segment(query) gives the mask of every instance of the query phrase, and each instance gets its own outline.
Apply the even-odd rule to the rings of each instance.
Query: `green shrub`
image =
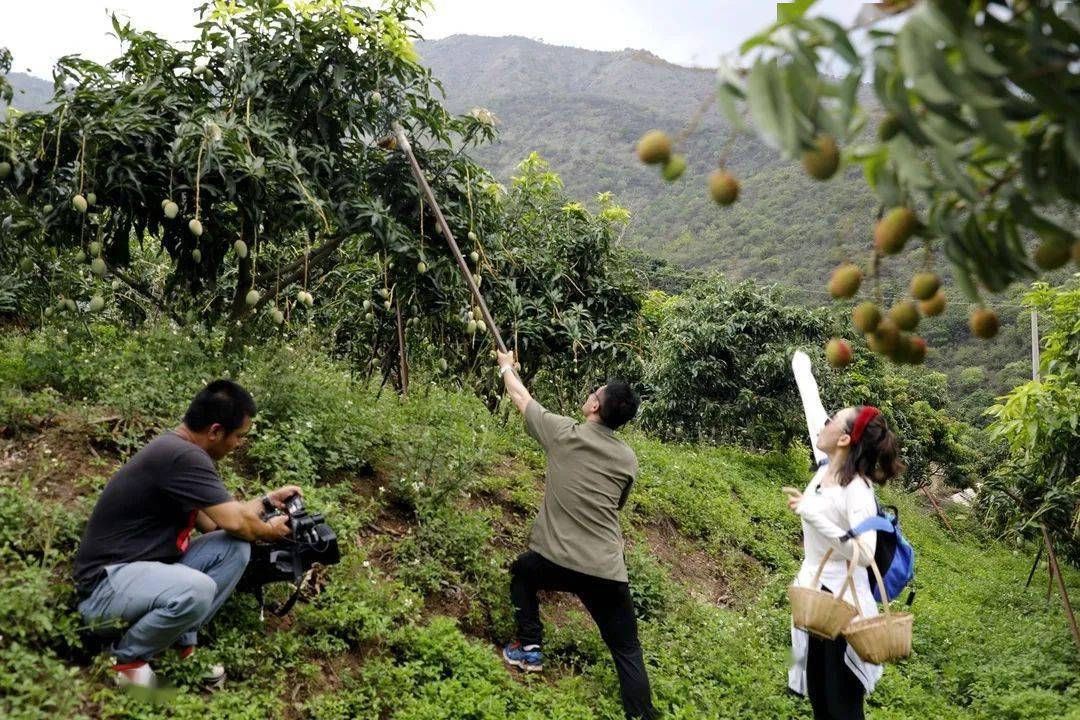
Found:
[[[16,484],[0,486],[0,549],[7,549],[24,558],[32,557],[41,562],[52,563],[58,558],[66,558],[74,553],[86,520],[86,511],[82,502],[75,503],[72,507],[40,499],[29,477],[24,477]]]
[[[395,626],[415,616],[421,604],[420,599],[407,591],[398,583],[387,578],[359,553],[354,551],[346,555],[341,564],[330,569],[328,587],[310,605],[301,607],[297,612],[297,624],[304,632],[315,634],[324,633],[341,639],[355,647],[386,638]]]
[[[666,309],[647,367],[646,378],[649,396],[642,407],[641,425],[665,438],[740,443],[755,447],[783,447],[803,431],[802,419],[790,409],[798,406],[798,397],[789,364],[792,346],[817,345],[827,337],[830,323],[827,314],[783,304],[778,292],[760,291],[749,283],[733,286],[718,278],[696,284]]]
[[[7,548],[0,548],[0,617],[4,618],[5,625],[0,634],[4,643],[15,642],[28,647],[51,648],[78,644],[77,631],[80,621],[76,613],[72,612],[73,605],[71,587],[60,572],[54,572],[53,566],[24,561]]]
[[[237,379],[253,393],[259,408],[247,454],[261,473],[265,473],[270,484],[311,484],[317,479],[348,471],[358,471],[370,461],[372,448],[383,438],[384,429],[377,429],[380,421],[377,409],[363,400],[363,388],[327,361],[313,358],[310,352],[279,348],[269,349],[252,359]]]
[[[50,652],[39,647],[4,641],[0,643],[0,716],[10,720],[37,720],[47,718],[63,718],[73,720],[86,718],[83,708],[90,691],[89,685],[80,675],[78,668],[69,666]],[[5,615],[5,622],[17,622],[24,618]]]

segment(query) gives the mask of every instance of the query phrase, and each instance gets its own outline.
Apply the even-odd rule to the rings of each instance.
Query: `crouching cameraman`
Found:
[[[76,556],[73,571],[81,616],[93,628],[121,626],[122,633],[112,646],[117,683],[124,685],[153,686],[155,678],[148,661],[175,643],[184,659],[193,654],[199,629],[212,617],[234,590],[249,561],[252,540],[277,540],[291,534],[286,514],[261,520],[263,513],[284,506],[284,500],[300,491],[289,485],[250,502],[237,502],[225,488],[213,462],[222,459],[242,442],[256,413],[255,401],[243,387],[228,380],[215,380],[198,393],[190,405],[180,426],[154,439],[130,459],[107,483],[93,510]],[[218,687],[224,680],[224,670],[216,665],[205,680]],[[195,527],[203,534],[189,538]]]

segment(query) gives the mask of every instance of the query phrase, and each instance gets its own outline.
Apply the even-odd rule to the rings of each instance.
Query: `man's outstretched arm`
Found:
[[[497,352],[498,363],[503,381],[508,394],[519,411],[524,412],[532,398],[529,392],[514,370],[515,366],[515,360],[512,352],[503,353]]]

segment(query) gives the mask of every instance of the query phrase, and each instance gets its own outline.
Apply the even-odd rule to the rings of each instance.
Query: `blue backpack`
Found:
[[[890,600],[896,599],[905,587],[909,585],[914,578],[915,551],[903,535],[899,526],[898,509],[894,506],[878,507],[878,514],[862,522],[848,533],[848,537],[854,537],[872,530],[877,532],[877,538],[874,559],[881,573],[887,595]],[[878,602],[883,601],[873,572],[868,569],[869,580],[873,595]],[[912,588],[906,602],[909,607],[914,600],[916,589]]]

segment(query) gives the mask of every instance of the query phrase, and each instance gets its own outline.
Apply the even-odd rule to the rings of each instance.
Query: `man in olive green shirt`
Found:
[[[533,399],[513,370],[514,360],[512,353],[498,353],[500,373],[516,407],[523,412],[528,433],[542,445],[548,457],[544,499],[530,536],[529,549],[511,565],[511,597],[516,609],[518,639],[504,648],[503,657],[511,665],[527,671],[542,671],[542,631],[537,594],[540,590],[572,592],[577,595],[595,620],[616,665],[624,709],[628,718],[656,718],[638,634],[623,552],[624,548],[618,513],[625,503],[638,470],[635,453],[613,432],[634,417],[640,400],[627,384],[613,381],[591,393],[581,408],[586,420],[583,424],[548,411]]]

